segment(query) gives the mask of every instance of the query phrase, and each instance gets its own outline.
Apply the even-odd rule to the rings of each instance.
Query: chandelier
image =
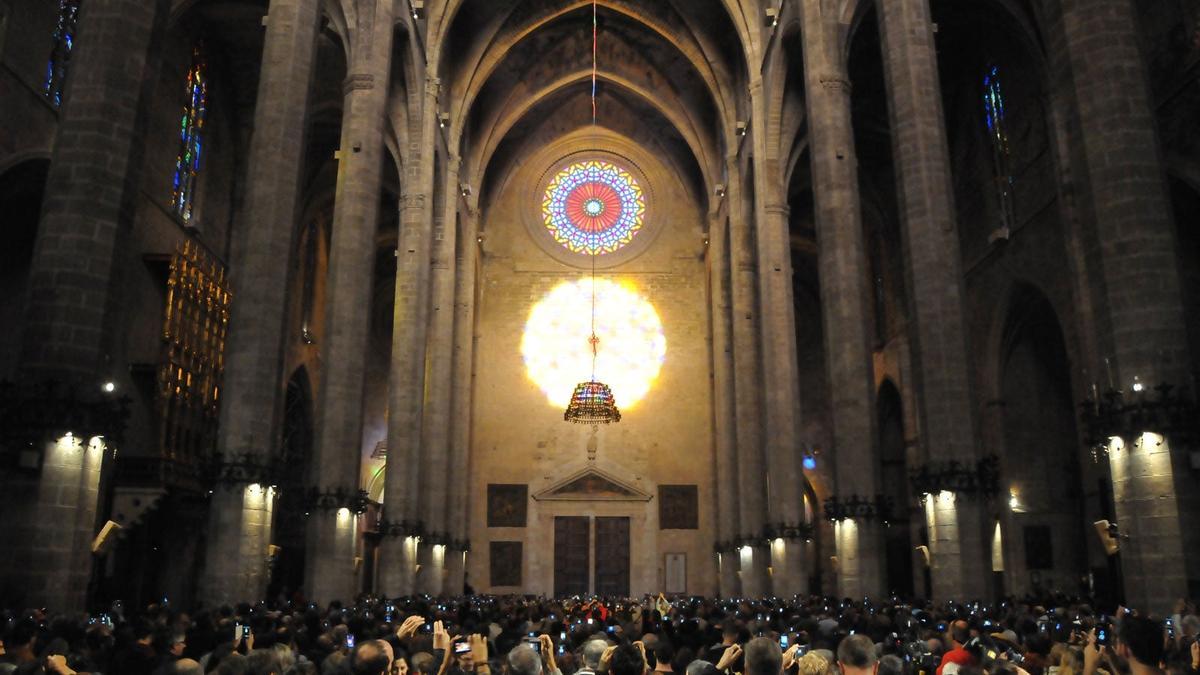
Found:
[[[579,383],[575,388],[569,404],[564,414],[564,421],[591,425],[612,423],[621,421],[621,415],[615,403],[615,398],[610,387],[596,379],[594,372],[597,349],[599,341],[594,331],[594,284],[593,286],[593,332],[589,340],[593,350],[593,374],[589,381]]]
[[[599,341],[595,328],[596,308],[595,283],[595,259],[598,251],[589,249],[591,260],[591,333],[589,340],[592,351],[592,374],[590,380],[576,385],[570,401],[564,413],[564,421],[593,425],[614,423],[620,421],[621,415],[616,405],[614,396],[610,387],[596,379],[595,370]],[[597,39],[598,35],[596,15],[597,2],[593,0],[593,60],[591,98],[592,102],[592,126],[595,131],[597,113],[596,96],[597,64]],[[585,201],[583,208],[588,215],[598,216],[603,206],[601,202],[593,199]]]

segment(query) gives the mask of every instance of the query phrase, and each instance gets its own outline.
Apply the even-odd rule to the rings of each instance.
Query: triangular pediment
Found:
[[[653,496],[636,487],[594,468],[587,468],[564,479],[547,489],[533,495],[534,500],[543,501],[649,501]]]

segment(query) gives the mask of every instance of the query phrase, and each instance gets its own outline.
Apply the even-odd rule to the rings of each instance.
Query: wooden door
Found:
[[[576,595],[587,595],[590,565],[590,525],[588,517],[576,517],[556,516],[554,531],[554,592],[556,597],[566,597]]]
[[[596,517],[596,546],[595,589],[597,595],[623,598],[629,596],[630,582],[630,519],[626,517]]]

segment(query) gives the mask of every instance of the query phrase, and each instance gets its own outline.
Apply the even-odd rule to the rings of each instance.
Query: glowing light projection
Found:
[[[631,242],[642,228],[646,209],[646,198],[643,190],[631,172],[608,161],[591,160],[572,164],[564,168],[553,177],[546,188],[542,209],[544,224],[557,242],[572,252],[590,255],[600,255],[614,252]]]
[[[595,283],[596,333],[600,340],[596,364],[596,379],[607,383],[619,393],[622,410],[629,408],[645,397],[659,374],[666,352],[666,343],[660,319],[654,307],[632,288],[604,279],[596,279]],[[591,334],[590,314],[578,310],[591,302],[592,281],[563,282],[551,291],[531,309],[520,347],[528,375],[546,395],[550,405],[561,408],[566,406],[577,383],[590,379],[592,355],[588,338]]]

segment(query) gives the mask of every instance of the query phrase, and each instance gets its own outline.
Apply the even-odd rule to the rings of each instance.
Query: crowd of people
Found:
[[[738,599],[668,598],[661,596],[627,600],[473,596],[453,599],[420,597],[391,600],[364,598],[354,605],[241,604],[192,613],[178,610],[165,601],[134,612],[115,602],[109,611],[92,615],[50,616],[45,609],[1,614],[0,675],[98,673],[113,675],[310,675],[659,675],[1152,675],[1197,675],[1200,671],[1200,622],[1194,605],[1181,600],[1170,617],[1155,618],[1123,607],[1105,613],[1083,602],[1060,598],[1040,602],[1011,600],[993,605],[815,598]]]

